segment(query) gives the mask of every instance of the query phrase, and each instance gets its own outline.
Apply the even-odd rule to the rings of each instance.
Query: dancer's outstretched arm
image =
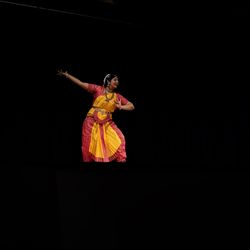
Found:
[[[74,83],[86,90],[88,89],[89,83],[83,82],[77,78],[73,76],[66,71],[59,70],[57,74],[60,76],[64,76],[68,79],[72,81]]]

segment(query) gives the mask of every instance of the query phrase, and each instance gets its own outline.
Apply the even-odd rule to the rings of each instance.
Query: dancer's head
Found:
[[[103,84],[105,88],[107,87],[111,90],[113,91],[114,90],[118,87],[119,83],[119,80],[117,75],[115,74],[107,74],[104,79],[103,82]]]

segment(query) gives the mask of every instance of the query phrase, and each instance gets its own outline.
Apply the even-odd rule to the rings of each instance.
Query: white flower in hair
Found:
[[[103,83],[105,86],[106,80],[109,76],[110,78],[110,74],[107,74],[104,78]]]

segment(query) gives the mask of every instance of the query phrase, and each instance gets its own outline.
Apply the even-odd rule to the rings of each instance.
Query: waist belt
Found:
[[[100,112],[104,114],[104,113],[109,114],[113,113],[104,109],[100,108],[98,108],[93,106],[91,107],[95,109],[95,110]]]
[[[111,120],[112,118],[111,112],[108,111],[104,109],[93,107],[95,110],[93,114],[94,115],[91,115],[97,123],[102,124],[106,123],[106,122]],[[98,112],[100,112],[103,116],[104,114],[104,117],[100,117],[98,116]]]

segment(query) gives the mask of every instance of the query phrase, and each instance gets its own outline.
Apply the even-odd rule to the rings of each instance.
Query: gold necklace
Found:
[[[112,98],[113,100],[114,94],[114,92],[112,92],[112,96],[109,98],[107,93],[109,92],[105,89],[105,93],[106,101],[109,102]]]

